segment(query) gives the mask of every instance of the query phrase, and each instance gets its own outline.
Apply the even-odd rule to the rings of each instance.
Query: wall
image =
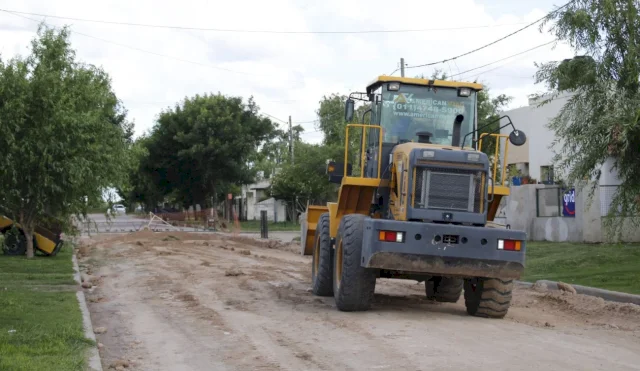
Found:
[[[541,206],[545,204],[549,205],[546,214],[544,208],[539,208],[543,215],[558,215],[557,206],[553,206],[551,201],[558,194],[554,192],[553,187],[540,184],[533,185],[511,186],[511,194],[505,201],[505,223],[510,225],[512,229],[524,230],[529,240],[538,241],[567,242],[601,242],[605,239],[603,235],[599,201],[599,187],[595,193],[594,197],[589,203],[587,197],[587,188],[576,188],[575,205],[575,217],[551,216],[537,216],[536,201]],[[627,241],[640,240],[640,233],[631,233],[632,229],[625,228]],[[536,199],[536,190],[540,190],[538,194]]]
[[[260,218],[260,214],[262,210],[267,210],[267,217],[268,221],[283,222],[287,220],[286,209],[285,203],[281,200],[276,200],[273,198],[271,198],[255,204],[253,213],[256,220]]]

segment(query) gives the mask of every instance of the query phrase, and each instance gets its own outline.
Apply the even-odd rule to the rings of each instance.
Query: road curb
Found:
[[[619,292],[584,286],[571,284],[578,294],[599,297],[605,300],[614,302],[635,304],[640,306],[640,295],[637,295]],[[558,286],[558,282],[547,280],[538,280],[534,285],[546,285],[547,288],[551,290],[559,290]],[[530,282],[516,281],[517,284],[528,287],[532,287],[534,284]]]
[[[83,325],[86,338],[97,342],[95,335],[93,331],[93,327],[90,316],[83,289],[79,289],[76,293],[77,298],[79,303],[83,318]],[[102,364],[97,346],[89,348],[89,362],[88,366],[90,371],[103,371]],[[78,285],[81,285],[81,280],[80,271],[75,252],[72,257],[74,272],[74,278]]]

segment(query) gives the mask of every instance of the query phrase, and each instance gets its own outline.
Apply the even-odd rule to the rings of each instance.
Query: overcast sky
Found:
[[[80,60],[103,67],[112,77],[114,89],[129,111],[129,117],[135,121],[137,136],[149,130],[160,110],[187,96],[208,92],[255,98],[262,112],[283,120],[290,116],[305,128],[304,140],[317,143],[323,137],[315,128],[316,110],[323,95],[361,91],[376,75],[389,74],[398,68],[400,56],[411,66],[441,60],[467,52],[517,30],[563,4],[564,0],[450,0],[358,1],[354,0],[290,1],[122,0],[93,2],[74,0],[0,0],[0,9],[64,17],[116,22],[254,31],[342,31],[428,29],[422,32],[370,33],[349,34],[228,32],[155,28],[104,24],[23,14],[19,16],[0,11],[0,52],[3,59],[28,52],[29,41],[34,37],[38,21],[43,20],[54,26],[70,25],[73,31],[72,42]],[[527,105],[527,96],[544,88],[533,84],[534,63],[570,58],[573,54],[570,48],[560,44],[554,51],[550,45],[455,77],[462,80],[486,83],[494,95],[504,93],[514,97],[511,108]],[[552,36],[533,26],[488,48],[437,67],[456,74],[502,59],[553,40]],[[407,76],[432,73],[433,67],[407,69]]]

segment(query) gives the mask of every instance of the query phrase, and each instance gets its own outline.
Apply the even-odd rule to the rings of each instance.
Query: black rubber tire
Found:
[[[429,300],[433,300],[440,302],[456,303],[459,299],[462,293],[464,280],[460,278],[436,276],[429,280],[425,281],[425,287],[426,295]]]
[[[370,309],[374,294],[377,274],[376,270],[361,267],[362,245],[364,228],[363,223],[366,217],[359,214],[352,214],[342,217],[337,235],[335,247],[333,274],[334,274],[333,285],[334,296],[337,308],[341,311],[365,311]],[[337,267],[341,260],[342,268]],[[340,271],[342,276],[337,277]]]
[[[3,251],[4,255],[13,256],[21,256],[26,254],[27,248],[26,238],[22,230],[12,231],[12,228],[8,228],[2,231],[4,237],[3,246],[1,246],[1,250]]]
[[[317,223],[317,227],[315,232],[312,265],[312,294],[319,296],[333,296],[333,250],[331,245],[330,226],[330,219],[328,213],[323,213],[320,217]],[[316,269],[316,262],[318,267]]]
[[[473,316],[489,318],[504,318],[507,313],[511,303],[513,286],[513,280],[503,280],[496,278],[476,278],[472,279],[466,279],[464,283],[464,294],[467,313]]]

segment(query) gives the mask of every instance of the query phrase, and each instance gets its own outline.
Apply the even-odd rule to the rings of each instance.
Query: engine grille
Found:
[[[480,213],[484,211],[482,206],[483,190],[483,172],[473,169],[456,169],[437,167],[418,167],[415,172],[416,176],[414,194],[414,207],[419,208]]]

